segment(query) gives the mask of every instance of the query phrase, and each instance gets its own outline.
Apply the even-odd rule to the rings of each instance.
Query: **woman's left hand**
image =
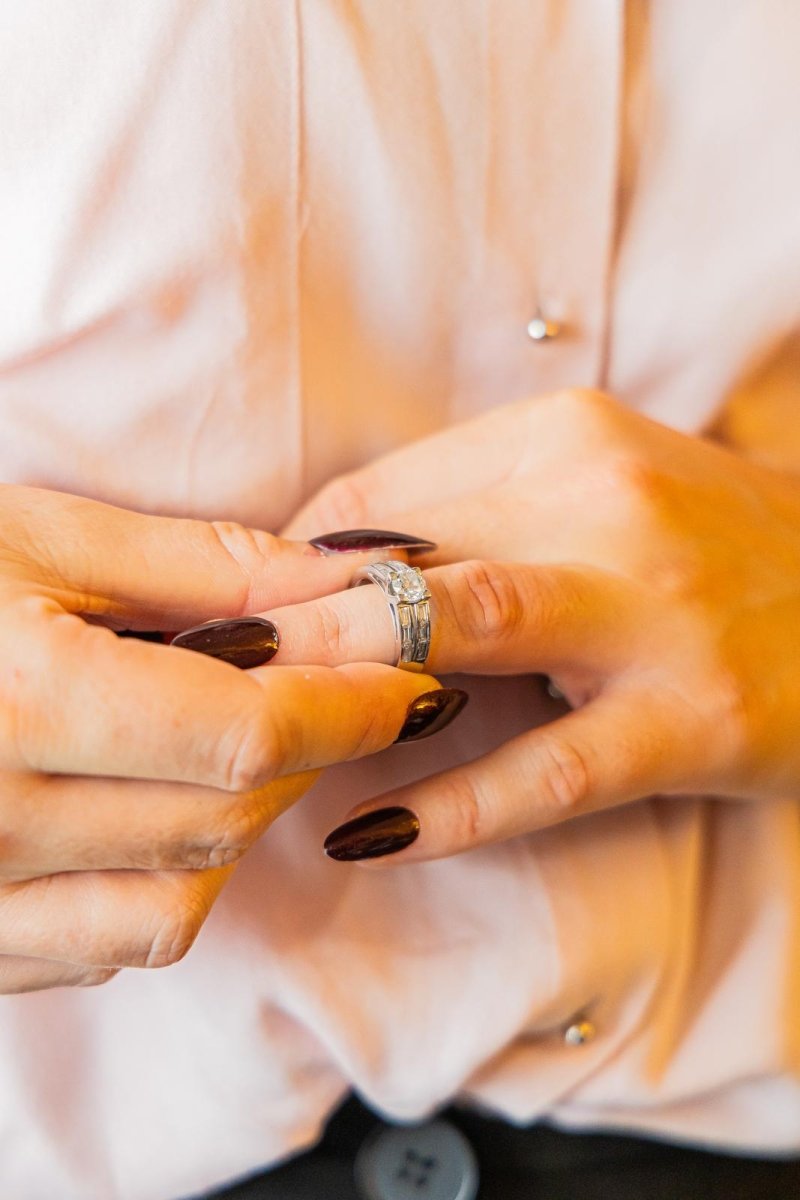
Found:
[[[410,530],[437,541],[439,549],[421,559],[433,598],[433,637],[427,670],[492,674],[547,673],[566,697],[573,710],[476,760],[370,801],[348,815],[359,820],[336,832],[328,850],[338,857],[374,857],[404,847],[398,862],[440,857],[651,794],[701,792],[759,800],[800,790],[800,483],[752,464],[707,441],[680,434],[635,414],[600,392],[572,391],[510,405],[400,450],[327,486],[295,520],[287,533],[296,538],[320,528],[372,525]],[[282,635],[277,662],[333,663],[392,659],[393,636],[385,597],[377,587],[364,587],[269,613]],[[373,814],[385,809],[409,811],[384,818]]]

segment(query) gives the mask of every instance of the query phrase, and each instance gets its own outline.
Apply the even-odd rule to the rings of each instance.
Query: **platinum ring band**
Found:
[[[395,666],[409,671],[422,672],[430,649],[431,626],[430,593],[421,571],[398,560],[371,564],[359,570],[353,577],[350,586],[354,587],[369,583],[377,585],[383,592],[388,602],[395,636]]]

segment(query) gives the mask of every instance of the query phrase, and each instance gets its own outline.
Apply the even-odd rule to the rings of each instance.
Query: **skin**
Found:
[[[290,525],[292,537],[332,523],[414,529],[440,546],[420,561],[433,596],[434,632],[428,669],[491,674],[546,673],[565,694],[572,711],[464,766],[392,791],[342,815],[343,820],[390,805],[408,808],[420,817],[419,839],[396,855],[364,864],[373,868],[446,856],[652,794],[708,793],[759,802],[800,792],[800,487],[796,479],[757,466],[707,441],[677,433],[627,410],[607,395],[591,391],[569,391],[504,407],[396,452],[327,486]],[[276,663],[303,661],[328,665],[391,658],[392,639],[386,604],[377,588],[360,588],[310,603],[269,610],[283,638]],[[398,509],[398,497],[414,498],[414,508]]]
[[[102,983],[123,966],[167,966],[185,955],[241,853],[313,782],[320,766],[380,750],[395,739],[411,700],[436,686],[435,680],[379,665],[391,660],[393,641],[386,603],[376,587],[343,590],[368,555],[319,556],[309,546],[233,526],[153,518],[35,489],[0,487],[0,993]],[[371,525],[412,530],[440,543],[422,562],[435,601],[430,670],[503,674],[545,672],[561,687],[574,710],[471,763],[374,799],[341,818],[392,804],[419,815],[422,833],[410,847],[370,867],[441,857],[651,794],[701,791],[765,803],[800,787],[800,690],[795,651],[800,620],[800,489],[795,479],[766,471],[711,444],[650,423],[597,392],[572,391],[508,406],[407,448],[327,486],[287,531],[300,540],[324,529]],[[210,618],[261,612],[281,630],[281,650],[267,666],[246,672],[186,650],[114,637],[112,629],[184,628]],[[398,510],[396,497],[412,495],[415,510]]]
[[[274,819],[305,792],[324,765],[378,751],[395,740],[412,700],[439,685],[429,675],[412,675],[377,664],[260,668],[247,672],[188,650],[114,636],[113,629],[180,629],[219,615],[238,616],[273,603],[295,603],[342,588],[368,555],[321,556],[309,547],[232,525],[149,517],[46,491],[6,486],[0,488],[0,993],[103,983],[122,966],[158,967],[176,962],[187,952],[237,860]]]

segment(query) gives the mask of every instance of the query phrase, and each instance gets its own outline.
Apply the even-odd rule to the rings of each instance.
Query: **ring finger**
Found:
[[[574,666],[606,674],[631,660],[640,629],[645,628],[643,592],[609,573],[593,569],[473,561],[429,569],[424,577],[431,594],[431,642],[426,671],[507,674],[540,671],[551,674]],[[395,663],[397,659],[396,637],[388,598],[378,586],[364,586],[302,604],[272,610],[268,615],[280,632],[280,649],[273,663],[335,665],[363,661]]]

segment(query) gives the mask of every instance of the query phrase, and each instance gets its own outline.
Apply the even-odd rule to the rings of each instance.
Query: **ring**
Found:
[[[376,584],[383,592],[388,602],[395,636],[395,666],[406,670],[418,672],[423,670],[430,649],[431,627],[430,594],[421,571],[398,560],[388,560],[361,568],[352,578],[350,586],[355,587],[370,583]]]

